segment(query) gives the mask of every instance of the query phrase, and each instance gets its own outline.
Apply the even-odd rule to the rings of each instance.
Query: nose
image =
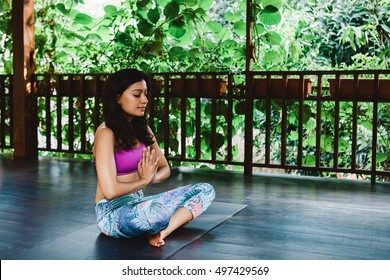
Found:
[[[147,95],[146,94],[142,94],[141,97],[141,102],[147,103],[148,101]]]

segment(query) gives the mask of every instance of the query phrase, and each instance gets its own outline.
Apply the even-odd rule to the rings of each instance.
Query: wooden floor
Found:
[[[149,188],[146,194],[193,182],[205,181],[214,185],[217,193],[216,202],[248,205],[247,207],[183,248],[168,257],[171,259],[239,259],[312,260],[355,259],[369,260],[390,259],[390,184],[378,184],[374,190],[370,189],[369,183],[346,180],[325,179],[309,177],[260,175],[244,176],[240,173],[207,170],[175,169],[169,180]],[[14,259],[22,252],[40,245],[48,241],[57,239],[91,225],[95,220],[93,204],[96,180],[93,164],[89,161],[46,158],[35,160],[14,159],[10,156],[0,155],[0,259]],[[96,254],[83,257],[83,245],[78,248],[80,258],[100,259],[102,255]]]

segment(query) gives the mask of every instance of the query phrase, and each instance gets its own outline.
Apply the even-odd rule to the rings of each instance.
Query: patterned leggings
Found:
[[[130,238],[141,235],[145,233],[156,234],[167,227],[171,217],[177,209],[183,207],[189,210],[195,218],[205,211],[211,204],[215,197],[215,192],[213,187],[207,183],[197,183],[174,189],[155,195],[145,197],[141,190],[128,195],[110,200],[104,199],[98,202],[95,207],[97,222],[99,229],[106,235],[118,238],[123,237]]]

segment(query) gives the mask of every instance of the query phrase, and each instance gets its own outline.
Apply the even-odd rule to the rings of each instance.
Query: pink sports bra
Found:
[[[138,170],[138,164],[142,157],[142,152],[145,147],[146,149],[146,145],[142,142],[140,146],[136,148],[132,148],[128,150],[120,150],[114,153],[115,163],[116,163],[117,175],[120,176],[137,172]]]

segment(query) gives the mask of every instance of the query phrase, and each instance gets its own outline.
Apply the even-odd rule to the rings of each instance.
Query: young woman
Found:
[[[206,183],[200,183],[188,185],[155,195],[145,197],[142,190],[150,184],[167,179],[170,175],[170,168],[151,130],[147,125],[145,113],[148,102],[149,90],[149,83],[147,75],[143,72],[135,69],[123,69],[111,75],[107,81],[103,95],[103,111],[105,122],[100,125],[96,132],[94,142],[94,153],[97,175],[97,185],[95,203],[95,208],[98,226],[104,234],[114,237],[131,237],[147,234],[150,245],[159,247],[165,244],[164,240],[171,232],[195,218],[205,211],[215,198],[215,192],[212,186]]]

